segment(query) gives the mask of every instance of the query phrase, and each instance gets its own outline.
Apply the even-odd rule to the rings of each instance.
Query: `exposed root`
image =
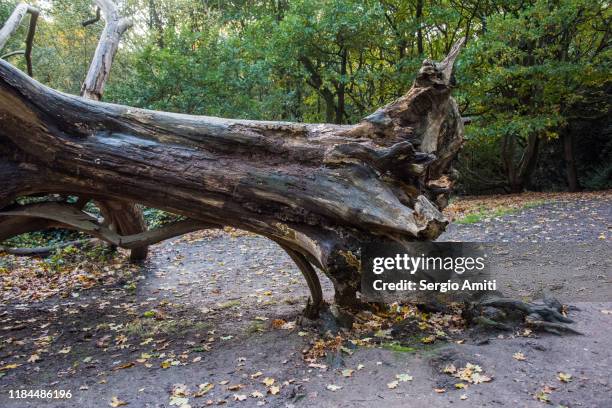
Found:
[[[16,256],[34,256],[44,258],[48,257],[57,251],[70,246],[78,248],[83,248],[91,246],[100,241],[97,239],[85,239],[81,240],[75,240],[52,246],[24,248],[12,248],[0,246],[0,253],[5,253]]]
[[[583,334],[567,325],[575,322],[564,314],[565,308],[559,301],[545,294],[541,301],[531,303],[505,298],[500,293],[484,297],[474,302],[469,302],[464,311],[464,318],[469,322],[475,323],[483,327],[505,330],[512,330],[519,324],[524,324],[529,327],[558,335],[564,333]]]

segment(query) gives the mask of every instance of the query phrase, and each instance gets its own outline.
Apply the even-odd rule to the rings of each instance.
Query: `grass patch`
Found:
[[[257,322],[252,322],[246,329],[246,333],[249,334],[253,334],[266,331],[265,330],[265,325],[261,322],[255,321]]]
[[[501,217],[506,215],[518,213],[523,210],[537,207],[546,203],[547,201],[539,200],[537,201],[529,202],[519,207],[500,207],[492,209],[488,209],[484,207],[479,207],[478,211],[463,217],[454,221],[457,224],[471,224],[480,222],[484,219],[489,218]]]
[[[238,300],[234,300],[230,301],[223,303],[217,305],[216,309],[221,310],[230,309],[228,308],[236,307],[240,306],[241,302]]]
[[[210,325],[203,322],[196,322],[186,319],[157,321],[149,318],[137,319],[127,324],[123,330],[126,334],[141,337],[152,337],[156,335],[162,335],[183,334],[188,331],[193,332],[205,331],[210,329]]]
[[[382,346],[383,349],[389,350],[397,352],[416,352],[417,348],[409,346],[404,346],[400,344],[397,342],[391,342],[387,343],[383,343]]]

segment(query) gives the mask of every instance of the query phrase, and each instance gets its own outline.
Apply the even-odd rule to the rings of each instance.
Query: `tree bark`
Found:
[[[0,30],[0,50],[4,47],[12,35],[16,32],[25,16],[29,13],[33,16],[38,16],[39,12],[36,8],[30,6],[24,3],[19,3],[9,18]]]
[[[33,74],[33,70],[31,56],[37,21],[39,14],[39,10],[24,3],[19,3],[9,18],[0,30],[0,51],[2,50],[11,36],[16,32],[25,16],[31,14],[28,32],[26,40],[26,49],[23,51],[17,51],[4,55],[0,58],[7,58],[12,55],[23,54],[25,57],[27,68],[27,72],[31,77]]]
[[[417,50],[419,55],[423,55],[424,51],[423,36],[422,20],[423,12],[423,0],[417,0],[416,7],[416,21],[418,26],[417,29]]]
[[[86,98],[98,101],[102,99],[105,85],[109,78],[112,64],[122,36],[128,28],[132,26],[131,20],[121,17],[113,0],[94,0],[97,5],[96,20],[100,10],[105,22],[105,27],[102,33],[86,77],[81,90],[81,95]],[[124,201],[100,200],[97,204],[111,226],[118,232],[125,235],[137,234],[146,231],[147,227],[142,212],[136,204]],[[147,246],[138,248],[133,248],[130,255],[131,260],[136,262],[146,259],[148,252]]]
[[[131,20],[121,17],[119,14],[116,6],[112,0],[94,0],[102,12],[105,22],[105,27],[102,33],[85,80],[82,86],[81,93],[82,96],[97,101],[101,100],[104,87],[109,77],[112,64],[118,48],[121,37],[127,29],[132,26]]]
[[[55,203],[53,207],[10,205],[17,195],[66,193],[101,201],[135,202],[189,217],[198,228],[233,226],[268,237],[324,272],[334,283],[337,302],[345,306],[355,305],[360,284],[359,250],[367,242],[405,242],[435,239],[448,223],[440,211],[446,203],[452,184],[449,174],[451,163],[462,144],[463,124],[452,95],[452,67],[461,46],[460,41],[441,64],[425,60],[411,89],[405,95],[354,125],[306,124],[223,119],[151,111],[99,102],[56,92],[31,79],[7,63],[0,60],[0,209],[0,219],[7,216],[46,219],[86,232],[119,246],[131,248],[169,237],[166,232],[126,233],[109,229],[73,205]],[[189,222],[180,224],[174,232],[178,236]]]
[[[529,135],[526,141],[525,147],[522,148],[521,156],[517,163],[515,160],[516,148],[516,140],[517,136],[509,134],[503,136],[501,148],[501,158],[508,185],[511,193],[522,193],[534,169],[538,153],[539,143],[539,136],[536,134]]]
[[[564,158],[566,166],[566,172],[568,187],[569,192],[576,192],[581,190],[576,167],[574,152],[574,146],[573,137],[571,133],[566,129],[562,134],[562,138],[564,150]]]

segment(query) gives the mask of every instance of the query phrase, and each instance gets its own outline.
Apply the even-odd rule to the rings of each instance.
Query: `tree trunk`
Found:
[[[110,75],[110,70],[119,45],[120,39],[123,34],[132,24],[131,20],[124,18],[120,16],[114,3],[110,0],[95,0],[95,2],[102,11],[106,23],[86,77],[81,90],[81,96],[95,100],[101,100],[104,87]]]
[[[525,147],[523,147],[519,161],[515,162],[516,148],[516,136],[511,134],[507,134],[502,137],[501,154],[502,164],[509,188],[511,193],[520,193],[524,191],[525,186],[528,182],[536,164],[539,144],[539,138],[537,134],[532,134],[528,136]]]
[[[416,21],[418,26],[417,29],[417,50],[419,55],[423,55],[424,51],[423,36],[422,24],[423,8],[423,0],[417,0],[416,7]]]
[[[29,13],[33,16],[38,16],[39,12],[37,9],[27,5],[28,4],[20,3],[15,9],[9,18],[4,25],[0,29],[0,50],[4,47],[9,39],[17,30],[25,16]]]
[[[451,163],[462,144],[463,126],[455,101],[451,97],[453,64],[461,47],[460,41],[441,64],[425,61],[409,93],[353,125],[309,124],[236,120],[158,112],[104,103],[56,92],[32,80],[7,63],[0,60],[0,209],[0,217],[34,217],[83,231],[117,245],[132,248],[183,233],[186,229],[231,226],[251,231],[274,240],[298,258],[310,284],[313,274],[306,263],[319,267],[333,282],[338,303],[347,306],[355,304],[360,284],[359,253],[362,245],[369,242],[404,242],[436,239],[448,223],[439,210],[445,205],[452,185],[449,175]],[[101,201],[140,203],[191,218],[186,222],[157,231],[115,232],[74,205],[57,203],[22,205],[11,204],[17,196],[54,193],[75,195]]]
[[[562,138],[564,150],[564,158],[566,166],[566,173],[568,185],[568,190],[571,192],[576,192],[581,190],[581,187],[579,183],[575,160],[574,153],[573,137],[572,133],[566,130],[562,134]]]
[[[81,90],[81,95],[86,98],[98,101],[102,99],[105,85],[110,76],[111,67],[117,51],[122,36],[128,28],[132,26],[131,20],[120,16],[116,4],[111,0],[94,0],[102,14],[105,22],[105,27],[102,33],[86,77]],[[147,227],[142,211],[136,204],[124,201],[98,200],[96,204],[116,231],[124,235],[135,234],[146,231]],[[130,255],[131,260],[137,262],[146,259],[148,252],[147,246],[138,248],[133,248]]]

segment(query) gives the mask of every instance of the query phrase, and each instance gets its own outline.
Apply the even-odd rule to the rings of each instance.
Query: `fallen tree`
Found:
[[[463,41],[456,43],[442,62],[424,61],[409,92],[353,125],[311,124],[238,120],[158,112],[99,102],[121,34],[129,27],[110,0],[96,0],[107,24],[79,98],[47,88],[4,61],[0,61],[0,242],[16,234],[53,227],[77,230],[119,247],[138,251],[135,258],[145,257],[147,245],[196,230],[230,226],[250,231],[275,241],[286,251],[305,276],[312,295],[305,314],[315,316],[324,302],[315,266],[333,281],[336,304],[350,308],[359,304],[360,251],[364,244],[406,243],[438,238],[448,223],[442,214],[452,188],[451,165],[463,142],[463,123],[451,93],[454,84],[453,67]],[[493,309],[516,308],[534,322],[552,321],[554,331],[561,322],[558,304],[535,306],[495,298],[473,304],[470,309],[476,320]],[[137,204],[162,209],[188,218],[156,230],[147,231]],[[101,220],[84,211],[85,204],[93,199],[102,211]],[[40,202],[19,205],[16,198],[26,196],[48,197]],[[496,321],[487,318],[479,320],[495,326]],[[65,198],[77,196],[76,203]],[[82,24],[96,22],[98,17]]]
[[[245,121],[169,114],[99,103],[122,35],[132,25],[129,19],[121,17],[113,0],[95,0],[97,16],[82,23],[83,27],[104,19],[105,26],[78,99],[43,87],[6,63],[0,61],[0,171],[3,189],[0,193],[0,241],[22,233],[49,228],[68,228],[86,233],[117,246],[132,249],[132,260],[146,257],[147,245],[198,229],[230,226],[245,229],[272,239],[286,251],[305,276],[312,295],[307,314],[315,315],[323,302],[320,284],[313,264],[333,280],[338,304],[348,306],[358,303],[360,245],[370,242],[427,240],[437,238],[447,223],[440,211],[446,205],[452,184],[448,174],[451,162],[462,144],[462,121],[451,95],[453,65],[462,44],[458,42],[439,65],[426,59],[409,93],[352,126]],[[148,231],[137,203],[169,211],[189,218],[156,231]],[[6,39],[27,11],[37,16],[35,10],[21,3],[2,30]],[[79,196],[78,202],[58,201],[57,197],[21,206],[14,201],[19,196],[50,197]],[[104,217],[100,220],[82,211],[89,200],[94,200]],[[30,51],[33,29],[27,38]]]
[[[377,111],[356,125],[347,126],[235,120],[164,113],[102,103],[56,92],[36,82],[5,62],[0,62],[0,172],[2,183],[0,202],[3,217],[33,218],[92,233],[81,224],[89,216],[65,203],[18,205],[12,204],[18,195],[55,194],[89,197],[99,201],[128,201],[166,210],[213,227],[232,226],[260,234],[277,242],[304,265],[315,265],[331,278],[336,289],[336,300],[343,305],[355,304],[359,285],[358,252],[361,244],[369,241],[435,239],[448,223],[439,211],[446,203],[452,183],[448,175],[451,162],[462,144],[462,123],[457,107],[451,96],[453,64],[461,48],[458,42],[441,64],[425,61],[410,91],[404,96]],[[152,241],[133,233],[129,242],[148,244]],[[98,232],[103,231],[103,222],[89,220]],[[111,243],[124,246],[124,241],[118,238]],[[107,239],[110,235],[99,233],[98,238]]]

